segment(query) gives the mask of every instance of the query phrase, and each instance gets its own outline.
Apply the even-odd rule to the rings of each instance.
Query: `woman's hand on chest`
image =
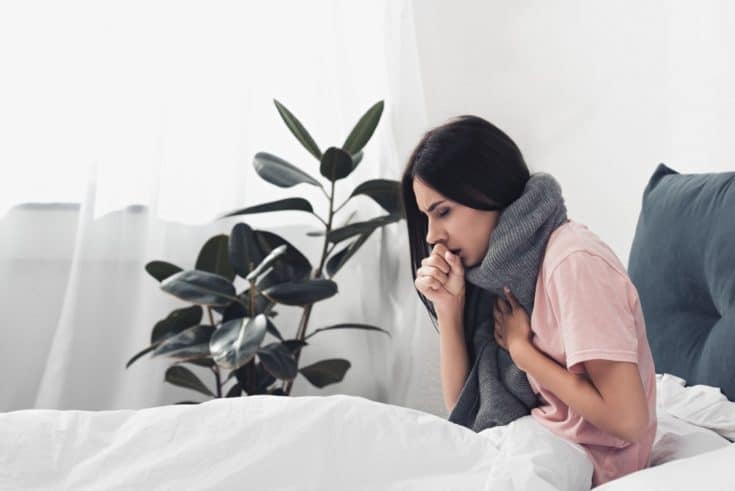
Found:
[[[505,298],[498,297],[493,307],[494,325],[494,337],[499,346],[508,351],[516,364],[518,363],[514,354],[518,354],[532,344],[533,333],[531,329],[530,318],[528,314],[518,301],[511,291],[506,286],[505,291]]]

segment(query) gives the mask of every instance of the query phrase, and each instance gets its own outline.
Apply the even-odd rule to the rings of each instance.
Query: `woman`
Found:
[[[506,355],[525,376],[540,403],[521,419],[527,424],[533,421],[581,449],[593,468],[592,487],[648,466],[656,430],[655,369],[645,332],[645,325],[637,293],[622,264],[611,249],[585,226],[568,218],[559,186],[553,177],[544,173],[530,174],[519,149],[505,133],[480,117],[461,116],[424,134],[408,161],[402,180],[402,199],[407,220],[414,284],[440,334],[441,381],[445,404],[450,412],[458,402],[472,364],[473,353],[468,354],[466,317],[465,304],[469,287],[477,287],[492,305],[492,318],[486,330],[492,330],[493,348]]]

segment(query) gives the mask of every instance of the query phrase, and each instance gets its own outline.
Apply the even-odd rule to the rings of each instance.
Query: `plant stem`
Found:
[[[335,215],[338,212],[346,205],[349,200],[349,198],[348,198],[338,207],[334,210]]]
[[[315,274],[314,278],[318,278],[321,277],[322,269],[324,265],[326,259],[327,253],[327,249],[329,242],[328,237],[331,230],[334,214],[335,213],[333,207],[334,203],[335,185],[335,181],[332,181],[331,186],[331,192],[329,206],[329,214],[328,221],[326,225],[322,255],[320,263]]]
[[[326,254],[328,256],[336,246],[338,244],[334,243],[329,247],[329,249]]]
[[[255,317],[255,298],[256,288],[254,282],[249,289],[250,311],[250,317],[253,318]]]
[[[215,375],[216,383],[217,394],[217,398],[221,398],[222,396],[222,387],[220,373],[218,365],[215,363],[212,367],[212,369]]]
[[[326,192],[322,186],[319,187],[320,189],[327,199],[330,199],[330,197]],[[333,181],[332,184],[334,184]]]
[[[328,254],[327,250],[329,243],[328,236],[331,231],[332,223],[335,212],[334,207],[335,181],[331,181],[331,192],[329,196],[329,215],[325,233],[321,259],[318,267],[313,276],[313,280],[321,277],[325,261]],[[314,303],[305,306],[296,336],[296,339],[303,341],[305,337],[306,329]],[[283,389],[286,395],[289,395],[293,384],[293,380],[284,381]],[[297,367],[302,349],[297,348],[294,352],[294,356]]]
[[[326,226],[327,224],[320,216],[315,213],[312,212],[312,213],[320,222]]]

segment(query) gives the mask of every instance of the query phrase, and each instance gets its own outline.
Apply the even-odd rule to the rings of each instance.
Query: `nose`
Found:
[[[430,220],[428,220],[426,240],[427,243],[432,246],[434,245],[442,239],[446,239],[444,231],[434,223]]]

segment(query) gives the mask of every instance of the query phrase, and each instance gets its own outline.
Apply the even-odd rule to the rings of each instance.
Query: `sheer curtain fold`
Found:
[[[0,123],[11,143],[0,147],[0,158],[13,166],[13,183],[4,180],[0,203],[0,270],[7,280],[0,301],[6,322],[2,328],[0,410],[38,408],[94,410],[147,407],[189,399],[206,400],[203,395],[163,382],[168,360],[143,358],[125,370],[125,363],[148,344],[152,325],[184,302],[162,292],[143,266],[156,258],[192,269],[200,248],[210,236],[228,232],[239,221],[281,234],[317,265],[323,238],[309,238],[305,232],[323,227],[315,217],[299,212],[281,212],[214,220],[222,212],[285,197],[300,196],[310,199],[317,213],[326,217],[327,203],[321,190],[304,184],[282,190],[258,178],[251,163],[256,151],[272,152],[320,179],[318,162],[293,138],[272,102],[277,98],[298,117],[322,149],[340,145],[361,115],[378,99],[387,102],[379,127],[366,147],[364,160],[351,176],[338,182],[335,204],[344,201],[358,184],[370,178],[399,178],[409,145],[425,124],[410,2],[321,2],[128,2],[116,5],[79,1],[60,6],[41,2],[5,3],[0,9],[0,38],[26,47],[20,55],[0,42],[0,58],[15,76],[0,82]],[[390,330],[392,337],[355,330],[321,333],[302,354],[301,366],[326,358],[347,358],[353,365],[342,382],[319,390],[297,377],[293,395],[351,394],[436,411],[436,404],[412,386],[434,387],[433,373],[414,369],[416,339],[424,335],[429,354],[433,332],[416,307],[420,304],[411,284],[404,221],[378,231],[336,277],[340,294],[315,306],[309,328],[341,322],[365,322]],[[379,206],[366,197],[356,197],[335,217],[339,224],[355,211],[355,221],[383,214]],[[295,334],[301,309],[281,307],[275,323],[288,338]],[[214,388],[212,371],[190,366],[210,388]]]

